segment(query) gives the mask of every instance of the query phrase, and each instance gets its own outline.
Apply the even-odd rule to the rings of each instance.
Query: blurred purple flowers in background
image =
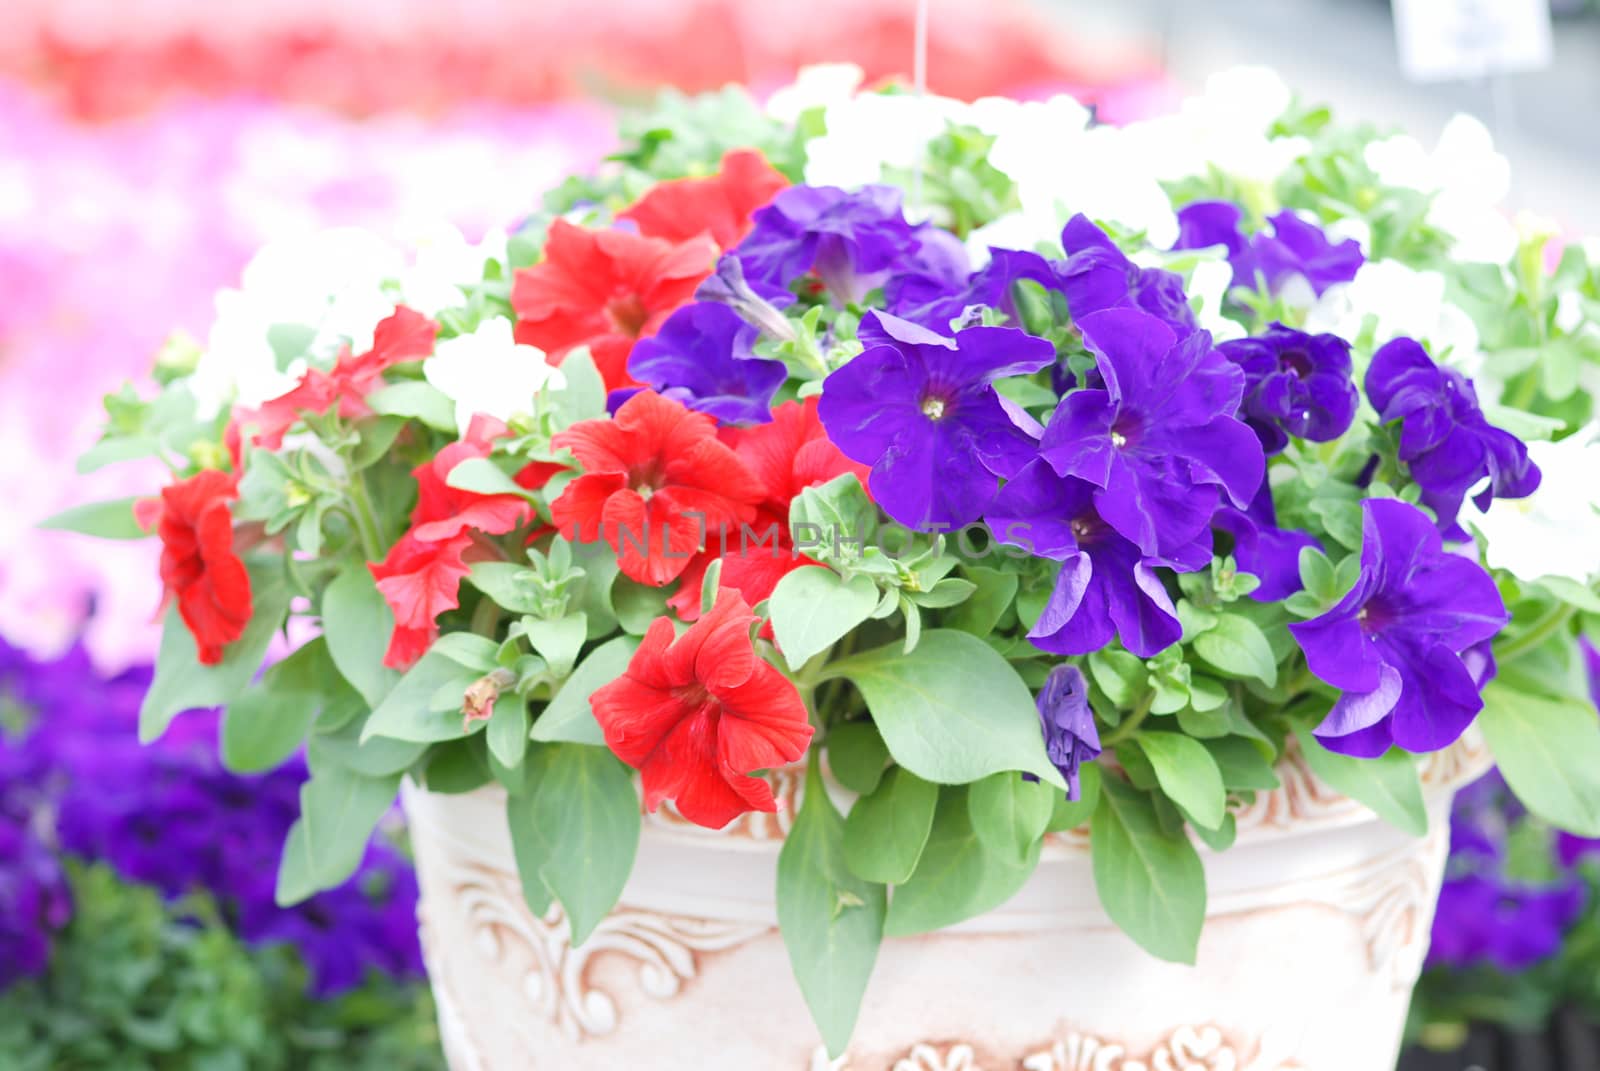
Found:
[[[311,975],[314,996],[332,996],[359,986],[371,969],[395,977],[421,977],[422,965],[415,924],[416,882],[409,861],[396,849],[376,839],[350,883],[289,909],[274,903],[277,862],[288,829],[298,815],[298,792],[308,773],[299,758],[265,775],[241,776],[225,771],[216,757],[217,713],[196,711],[181,717],[159,744],[143,747],[136,738],[137,712],[151,673],[144,667],[102,680],[81,646],[50,662],[37,661],[0,641],[0,985],[9,973],[37,973],[46,967],[49,933],[67,923],[69,912],[60,857],[103,862],[125,880],[151,885],[173,899],[194,891],[210,892],[233,930],[248,944],[285,941],[297,946]]]

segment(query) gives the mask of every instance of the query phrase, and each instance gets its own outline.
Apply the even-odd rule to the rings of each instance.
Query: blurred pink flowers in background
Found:
[[[610,118],[598,108],[566,104],[517,109],[481,104],[427,120],[399,115],[359,122],[311,111],[243,101],[181,104],[143,117],[84,126],[16,84],[0,83],[0,289],[0,480],[0,632],[40,654],[60,651],[88,621],[87,645],[102,667],[113,669],[152,654],[160,592],[153,543],[119,544],[33,528],[40,519],[74,504],[147,492],[165,480],[147,465],[118,465],[79,477],[71,459],[95,440],[102,396],[146,375],[159,348],[175,329],[203,340],[213,321],[213,294],[235,284],[253,251],[268,241],[350,224],[399,242],[445,220],[471,236],[521,218],[558,179],[595,161],[609,146]]]

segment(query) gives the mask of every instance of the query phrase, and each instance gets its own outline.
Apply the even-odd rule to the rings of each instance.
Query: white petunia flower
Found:
[[[1541,469],[1541,487],[1525,499],[1495,499],[1486,512],[1479,512],[1469,499],[1462,507],[1461,521],[1477,528],[1484,536],[1487,562],[1527,581],[1546,576],[1559,576],[1586,583],[1600,573],[1600,481],[1593,476],[1600,467],[1600,427],[1592,426],[1558,443],[1536,442],[1528,444],[1529,457]]]
[[[221,291],[216,298],[216,315],[205,350],[188,382],[204,419],[235,403],[253,407],[292,388],[304,363],[280,369],[269,339],[272,328],[288,326],[312,329],[308,353],[330,358],[346,341],[355,353],[370,348],[375,325],[393,311],[394,303],[383,291],[383,281],[397,275],[404,263],[399,251],[368,232],[352,228],[341,228],[269,243],[246,265],[239,289]]]
[[[1506,157],[1494,149],[1492,135],[1480,120],[1460,113],[1447,122],[1433,151],[1429,154],[1416,139],[1402,135],[1376,141],[1366,147],[1363,157],[1384,184],[1414,189],[1434,196],[1426,220],[1454,240],[1453,252],[1460,260],[1505,263],[1516,249],[1516,231],[1500,207],[1510,193],[1510,165]]]
[[[807,143],[806,183],[853,188],[882,180],[885,168],[912,169],[919,165],[928,143],[943,133],[950,122],[966,122],[969,118],[969,105],[956,100],[930,95],[865,93],[827,106],[825,114],[826,133]]]
[[[1270,137],[1271,124],[1287,110],[1293,98],[1288,88],[1274,72],[1262,67],[1244,67],[1211,76],[1202,95],[1185,101],[1176,114],[1130,124],[1121,133],[1135,147],[1139,169],[1156,179],[1170,181],[1206,174],[1213,168],[1247,182],[1269,186],[1294,160],[1308,152],[1311,144],[1303,137]]]
[[[1224,259],[1201,259],[1189,274],[1186,290],[1191,299],[1199,301],[1196,317],[1199,326],[1212,334],[1214,341],[1221,342],[1246,337],[1247,331],[1243,325],[1223,314],[1224,298],[1232,284],[1233,267]]]
[[[1440,272],[1414,270],[1394,260],[1366,261],[1351,282],[1330,287],[1309,309],[1305,329],[1311,333],[1330,332],[1350,340],[1356,339],[1369,315],[1376,318],[1374,341],[1378,346],[1403,335],[1424,343],[1435,358],[1471,376],[1478,374],[1483,362],[1479,333],[1469,314],[1446,298],[1446,280]]]
[[[486,261],[493,259],[504,262],[508,237],[502,229],[491,230],[478,244],[469,243],[456,227],[441,223],[423,228],[406,244],[415,251],[412,263],[400,272],[398,280],[404,304],[428,316],[435,317],[441,310],[462,305],[466,301],[462,286],[481,282]]]
[[[474,415],[483,414],[505,421],[518,414],[532,412],[535,396],[548,385],[560,390],[566,386],[563,374],[548,363],[542,350],[514,341],[512,323],[507,319],[496,317],[482,322],[473,333],[439,341],[433,355],[422,363],[427,381],[454,402],[458,429],[464,435]]]
[[[774,91],[766,102],[766,110],[769,115],[782,122],[794,124],[804,112],[819,107],[826,107],[847,102],[855,95],[864,79],[862,67],[849,63],[826,63],[801,67],[794,83]]]

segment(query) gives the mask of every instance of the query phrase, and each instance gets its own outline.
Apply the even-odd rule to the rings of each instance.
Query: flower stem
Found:
[[[1576,612],[1576,607],[1567,603],[1557,603],[1533,623],[1523,634],[1495,654],[1500,662],[1510,662],[1536,649],[1567,625]]]
[[[1146,692],[1130,715],[1113,731],[1104,738],[1101,745],[1103,750],[1109,750],[1117,744],[1130,737],[1135,733],[1149,714],[1155,698],[1155,693],[1153,689]]]
[[[384,542],[376,518],[364,476],[357,474],[347,484],[348,497],[352,507],[351,513],[363,548],[364,556],[370,561],[381,561],[384,556]]]

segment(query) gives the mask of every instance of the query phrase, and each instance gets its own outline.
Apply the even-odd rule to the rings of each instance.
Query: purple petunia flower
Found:
[[[696,290],[695,299],[701,302],[716,302],[728,306],[744,320],[774,339],[787,340],[795,338],[794,326],[781,310],[793,304],[796,296],[784,288],[746,280],[740,260],[734,254],[726,254],[718,260],[715,270]]]
[[[1208,531],[1202,528],[1197,538],[1167,557],[1148,556],[1115,529],[1097,509],[1100,490],[1084,480],[1058,475],[1044,460],[1031,462],[1006,484],[985,516],[990,529],[1000,541],[1021,547],[1033,555],[1063,562],[1045,611],[1028,634],[1031,642],[1041,650],[1064,655],[1087,654],[1104,646],[1116,635],[1133,654],[1149,658],[1178,641],[1182,630],[1176,611],[1154,568],[1162,565],[1186,572],[1202,568],[1212,560]]]
[[[1244,383],[1244,374],[1214,351],[1209,333],[1199,330],[1180,338],[1162,319],[1136,309],[1124,308],[1095,313],[1079,321],[1086,344],[1095,355],[1104,388],[1076,390],[1064,396],[1043,436],[1040,453],[1060,475],[1077,477],[1095,486],[1095,509],[1108,524],[1147,555],[1171,556],[1207,529],[1224,492],[1239,508],[1249,504],[1264,478],[1265,460],[1257,435],[1236,418]]]
[[[1284,211],[1270,218],[1274,234],[1258,233],[1252,237],[1247,250],[1232,258],[1235,270],[1235,285],[1255,287],[1258,275],[1273,293],[1280,292],[1293,277],[1302,277],[1318,297],[1335,284],[1352,281],[1365,261],[1360,244],[1351,238],[1332,244],[1320,227],[1302,220],[1292,212]]]
[[[1088,684],[1081,670],[1070,664],[1061,664],[1051,670],[1036,700],[1048,758],[1067,781],[1067,799],[1076,801],[1080,797],[1079,774],[1082,763],[1094,761],[1101,753],[1100,739],[1088,698]]]
[[[1525,444],[1508,432],[1489,424],[1479,406],[1471,381],[1456,371],[1435,365],[1422,346],[1409,338],[1397,338],[1376,351],[1363,385],[1382,422],[1400,421],[1399,459],[1407,463],[1411,477],[1423,490],[1422,503],[1435,511],[1441,529],[1452,538],[1465,538],[1455,519],[1466,493],[1483,480],[1488,482],[1473,499],[1479,510],[1487,510],[1493,498],[1523,498],[1537,489],[1542,474],[1529,458]]]
[[[851,193],[835,187],[803,186],[785,188],[768,206],[754,213],[752,231],[733,251],[750,283],[784,287],[812,270],[839,302],[858,303],[872,290],[884,284],[895,272],[926,272],[953,280],[966,276],[965,253],[954,236],[926,224],[914,228],[903,216],[901,191],[893,186],[869,185]]]
[[[1443,551],[1440,533],[1421,510],[1397,499],[1364,501],[1360,576],[1352,590],[1323,616],[1289,626],[1314,675],[1344,692],[1315,733],[1328,749],[1358,757],[1376,757],[1395,744],[1410,752],[1433,752],[1455,741],[1483,708],[1479,689],[1493,669],[1487,645],[1509,619],[1493,580],[1475,561]]]
[[[1299,553],[1306,547],[1322,549],[1320,543],[1308,533],[1277,527],[1276,514],[1269,481],[1265,480],[1247,509],[1242,510],[1226,505],[1220,506],[1213,520],[1214,527],[1230,534],[1234,540],[1233,555],[1240,570],[1256,577],[1261,583],[1249,596],[1257,601],[1276,602],[1285,599],[1302,588],[1299,569]]]
[[[1521,972],[1559,952],[1565,933],[1582,913],[1587,895],[1580,884],[1564,884],[1543,889],[1502,881],[1485,874],[1470,874],[1447,881],[1441,891],[1427,963],[1435,967],[1465,967],[1486,963],[1507,972]]]
[[[770,423],[772,398],[789,375],[783,362],[756,357],[753,349],[759,329],[743,320],[730,306],[709,302],[696,302],[674,311],[655,335],[637,341],[628,360],[628,373],[664,395],[726,423]]]
[[[63,928],[72,916],[72,900],[61,868],[54,856],[28,827],[27,820],[0,813],[0,992],[18,980],[43,974],[49,964],[53,934]]]
[[[1248,243],[1241,229],[1243,211],[1238,205],[1224,201],[1204,201],[1188,205],[1178,211],[1179,238],[1173,247],[1174,251],[1203,249],[1221,246],[1225,248],[1230,260],[1244,252]]]
[[[952,287],[938,284],[934,277],[926,275],[897,276],[886,286],[885,295],[889,311],[898,316],[937,331],[945,331],[970,308],[981,306],[999,310],[1015,321],[1020,320],[1015,300],[1015,287],[1021,280],[1031,280],[1048,289],[1060,289],[1059,264],[1035,253],[1015,250],[991,249],[989,263]]]
[[[1065,294],[1073,319],[1080,322],[1092,314],[1107,309],[1133,307],[1158,317],[1182,334],[1196,329],[1196,321],[1184,290],[1182,277],[1164,270],[1142,268],[1132,262],[1101,229],[1080,214],[1072,218],[1063,230],[1062,243],[1069,259],[1059,268],[1060,288]]]
[[[1351,345],[1332,334],[1309,335],[1274,322],[1262,335],[1222,343],[1217,350],[1244,372],[1246,382],[1241,411],[1244,421],[1255,430],[1268,454],[1280,453],[1287,445],[1290,436],[1321,442],[1335,440],[1349,428],[1360,401],[1352,378]]]
[[[1000,378],[1039,371],[1055,358],[1052,344],[1012,328],[974,327],[961,331],[952,339],[887,314],[873,312],[864,317],[858,334],[866,350],[827,377],[817,410],[830,440],[852,459],[872,466],[869,483],[873,497],[893,519],[918,530],[929,526],[958,527],[977,519],[995,496],[999,477],[1012,475],[1037,453],[1037,426],[1025,412],[1001,397],[991,384]]]
[[[1253,289],[1263,285],[1272,293],[1279,293],[1295,277],[1303,278],[1317,297],[1335,284],[1352,281],[1366,260],[1358,242],[1352,239],[1332,244],[1320,227],[1305,221],[1289,210],[1269,218],[1273,233],[1261,232],[1247,238],[1241,228],[1244,213],[1237,205],[1219,200],[1190,204],[1178,212],[1180,234],[1173,250],[1191,250],[1223,246],[1233,269],[1233,285]]]

